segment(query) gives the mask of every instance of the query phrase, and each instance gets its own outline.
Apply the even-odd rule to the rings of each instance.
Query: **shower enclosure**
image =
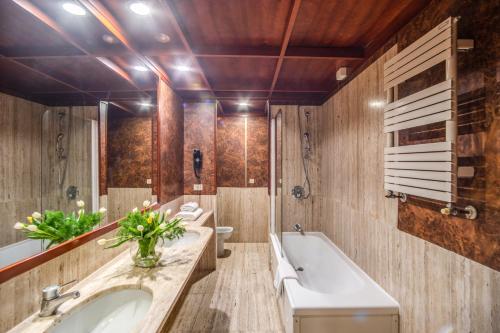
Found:
[[[76,200],[83,200],[86,204],[86,209],[94,211],[98,207],[92,207],[93,199],[92,151],[94,138],[93,128],[96,127],[93,113],[96,108],[76,107],[54,107],[44,113],[42,118],[41,167],[41,210],[61,210],[65,212],[76,211]]]

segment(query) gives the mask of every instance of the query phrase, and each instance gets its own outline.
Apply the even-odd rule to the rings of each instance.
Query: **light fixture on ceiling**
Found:
[[[137,70],[135,71],[146,72],[150,70],[146,67],[141,65],[136,65],[131,67],[133,68],[131,69]]]
[[[169,42],[171,38],[170,37],[170,36],[164,33],[158,33],[155,37],[156,40],[161,43],[165,44]]]
[[[150,7],[145,3],[141,1],[135,1],[130,4],[129,7],[131,11],[139,15],[145,16],[150,14]]]
[[[148,102],[139,102],[138,105],[142,107],[147,108],[154,106],[154,105]]]
[[[337,70],[336,75],[336,79],[339,81],[345,80],[350,73],[350,68],[348,67],[341,67]]]
[[[104,41],[109,44],[115,44],[117,41],[114,37],[108,34],[103,34],[102,37],[103,41]]]
[[[250,104],[250,103],[246,101],[241,101],[237,102],[237,105],[241,107],[245,107],[245,108],[251,105]]]
[[[62,6],[64,10],[74,15],[81,16],[87,15],[86,14],[86,10],[82,7],[74,3],[70,2],[67,2],[62,4]]]
[[[175,68],[174,69],[178,71],[184,72],[188,72],[193,70],[190,66],[184,65],[177,65],[173,67]]]

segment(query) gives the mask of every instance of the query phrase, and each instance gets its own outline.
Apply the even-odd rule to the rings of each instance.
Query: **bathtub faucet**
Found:
[[[304,232],[300,224],[295,224],[293,227],[294,231],[299,232],[302,234],[300,235],[304,235]]]

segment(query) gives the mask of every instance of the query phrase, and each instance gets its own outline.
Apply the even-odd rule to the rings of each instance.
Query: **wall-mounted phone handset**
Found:
[[[194,149],[193,152],[193,167],[195,175],[197,179],[200,179],[201,176],[200,175],[202,167],[202,161],[203,155],[200,149]]]

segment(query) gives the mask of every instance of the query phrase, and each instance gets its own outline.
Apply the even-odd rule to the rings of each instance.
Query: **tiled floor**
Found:
[[[175,318],[169,326],[169,332],[283,332],[279,314],[278,306],[272,284],[272,278],[268,266],[268,245],[264,243],[234,243],[226,245],[226,253],[230,250],[230,255],[225,258],[218,259],[218,269],[194,283],[185,297],[182,304],[174,314]]]

